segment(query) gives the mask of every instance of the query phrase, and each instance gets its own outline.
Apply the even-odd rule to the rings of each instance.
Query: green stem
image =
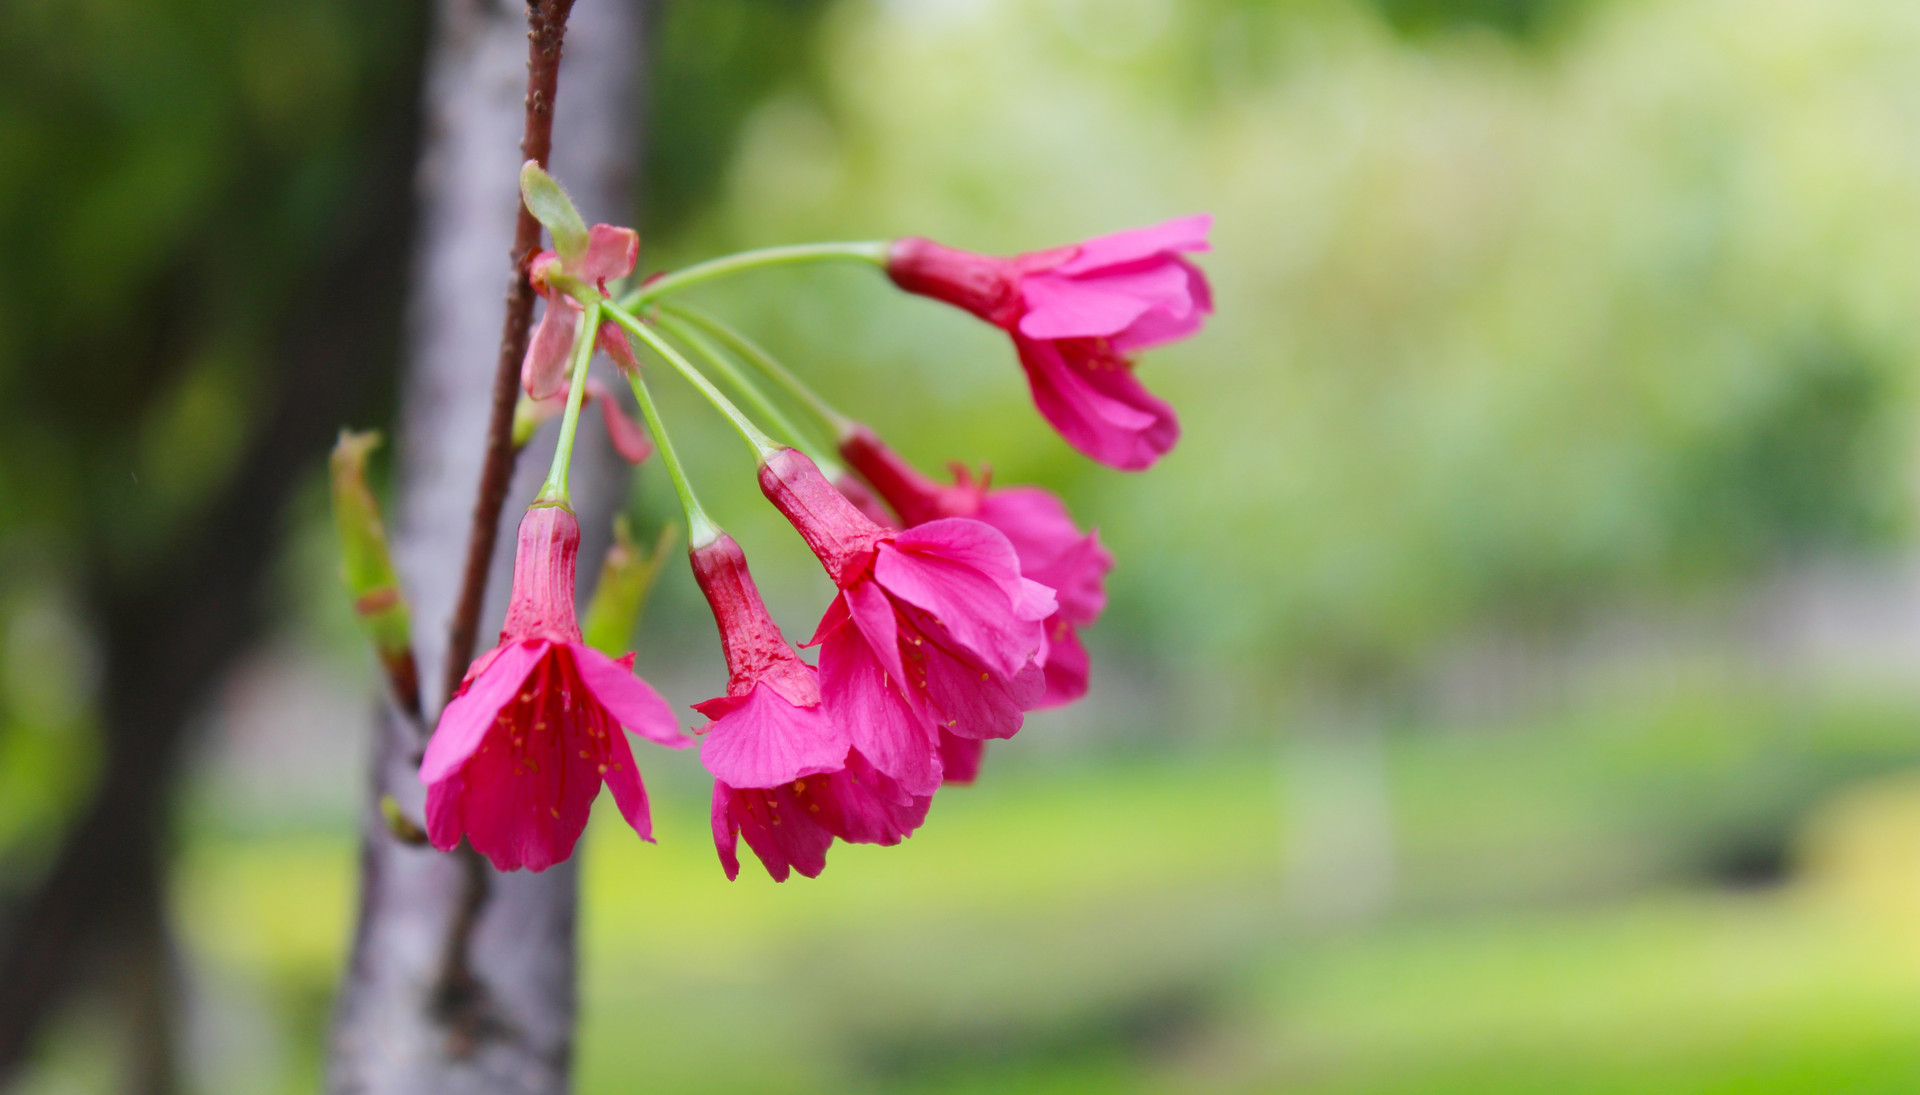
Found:
[[[791,444],[805,452],[831,480],[838,473],[837,462],[825,457],[819,446],[788,417],[785,412],[724,353],[688,324],[667,315],[661,315],[658,320],[662,328],[689,346],[713,368],[740,395]],[[829,463],[836,465],[833,470],[828,470]]]
[[[862,241],[806,244],[751,250],[706,261],[660,277],[626,295],[618,304],[622,310],[637,311],[642,305],[667,293],[750,269],[819,261],[867,261],[884,267],[890,246],[889,241]]]
[[[581,324],[577,327],[570,371],[570,389],[555,453],[547,479],[534,503],[567,504],[569,500],[568,482],[571,458],[580,411],[583,404],[586,374],[596,343],[601,307],[598,301],[586,305]],[[548,305],[565,307],[563,303],[556,301]]]
[[[644,380],[637,371],[629,377],[630,384],[655,445],[681,504],[688,523],[690,548],[697,549],[715,541],[723,531],[705,513],[687,480],[684,469],[661,420],[656,405]]]
[[[657,306],[660,311],[695,325],[714,337],[730,350],[749,362],[763,375],[778,385],[817,418],[837,440],[853,427],[854,422],[835,408],[796,375],[751,339],[706,312],[683,304],[663,302]]]
[[[646,343],[658,354],[669,362],[725,416],[762,461],[783,447],[765,434],[703,374],[661,336],[616,305],[608,304],[605,309],[618,324]]]

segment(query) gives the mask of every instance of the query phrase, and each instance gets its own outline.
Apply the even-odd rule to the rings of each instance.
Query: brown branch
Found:
[[[519,371],[529,337],[534,294],[526,269],[540,242],[541,225],[522,203],[519,207],[511,256],[512,266],[495,374],[485,462],[479,482],[459,595],[450,625],[445,668],[445,696],[456,691],[474,654],[480,614],[496,541],[499,521],[517,454],[512,442],[512,418],[518,394]],[[551,148],[553,113],[564,34],[574,0],[532,0],[528,6],[529,40],[528,74],[522,154],[546,167]]]

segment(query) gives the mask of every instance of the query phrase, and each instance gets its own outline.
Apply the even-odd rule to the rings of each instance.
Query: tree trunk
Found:
[[[395,839],[378,806],[390,794],[411,819],[423,817],[424,793],[415,776],[426,729],[387,704],[377,718],[369,800],[363,816],[362,893],[353,951],[338,1003],[329,1061],[329,1091],[402,1095],[478,1092],[557,1093],[568,1089],[574,1023],[576,868],[572,860],[541,873],[498,874],[469,852],[444,854]],[[395,550],[415,620],[414,644],[428,708],[443,677],[446,637],[482,459],[515,214],[527,45],[523,9],[489,0],[441,0],[425,90],[425,139],[419,177],[420,226],[410,309],[409,366],[401,412]],[[590,220],[626,221],[637,125],[642,0],[578,0],[566,39],[555,106],[553,167]],[[584,558],[595,559],[607,541],[611,506],[623,485],[597,416],[583,416],[573,472],[573,500],[582,522]],[[551,428],[523,454],[499,529],[505,545],[494,554],[481,646],[504,609],[514,529],[546,470],[553,444]],[[467,919],[472,920],[464,961],[448,959]]]

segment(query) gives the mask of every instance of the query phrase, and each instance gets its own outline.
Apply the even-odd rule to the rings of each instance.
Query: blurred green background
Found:
[[[990,749],[980,786],[943,793],[923,831],[898,849],[836,847],[820,880],[725,882],[708,845],[705,781],[690,755],[645,757],[660,845],[599,817],[585,844],[581,1092],[1906,1092],[1920,1089],[1920,567],[1914,532],[1920,297],[1920,7],[1900,0],[696,0],[659,11],[641,211],[648,269],[760,244],[920,233],[989,252],[1033,249],[1197,210],[1215,213],[1217,318],[1199,339],[1149,354],[1140,375],[1181,410],[1185,439],[1151,474],[1128,476],[1081,461],[1035,415],[1004,336],[856,269],[780,270],[700,292],[928,469],[961,459],[1058,490],[1118,556],[1089,699]],[[21,3],[0,14],[0,221],[13,246],[0,291],[0,902],[25,890],[87,788],[97,747],[90,573],[162,573],[180,521],[231,476],[257,414],[267,342],[341,222],[366,208],[367,118],[414,61],[406,18],[360,0]],[[309,1092],[350,921],[368,659],[337,593],[316,448],[308,483],[281,524],[275,624],[206,702],[169,849],[189,1091]],[[758,496],[737,444],[685,391],[662,393],[704,495],[744,544],[788,632],[808,634],[825,579]],[[676,567],[637,638],[640,669],[678,705],[711,696],[723,679],[710,622]],[[104,991],[65,1008],[20,1092],[112,1091],[125,1019]],[[632,502],[645,524],[671,515],[671,492],[649,466]],[[129,338],[170,346],[164,374],[141,370]],[[355,412],[377,422],[391,397],[374,391]]]

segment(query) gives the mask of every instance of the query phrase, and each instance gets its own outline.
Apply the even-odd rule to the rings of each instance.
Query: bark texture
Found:
[[[361,905],[352,956],[338,1003],[329,1059],[329,1091],[373,1095],[564,1092],[568,1088],[574,1023],[576,871],[572,860],[545,872],[501,875],[474,857],[404,844],[389,833],[377,803],[391,794],[411,818],[421,818],[425,794],[415,775],[426,730],[389,705],[379,712],[363,832]],[[399,491],[393,522],[397,562],[414,608],[416,653],[430,711],[448,669],[445,624],[454,610],[483,457],[516,215],[527,54],[525,10],[496,0],[442,0],[427,69],[424,148],[417,182],[420,224],[409,315],[410,362],[399,425]],[[588,220],[626,221],[636,130],[642,0],[578,0],[566,38],[554,116],[552,169],[568,186]],[[573,495],[587,559],[597,559],[607,543],[612,500],[623,482],[597,415],[583,416],[573,469]],[[545,473],[553,445],[551,428],[522,455],[498,525],[507,542]],[[480,642],[488,646],[505,604],[512,555],[497,550],[492,561]],[[472,936],[451,982],[449,951],[468,918]]]

